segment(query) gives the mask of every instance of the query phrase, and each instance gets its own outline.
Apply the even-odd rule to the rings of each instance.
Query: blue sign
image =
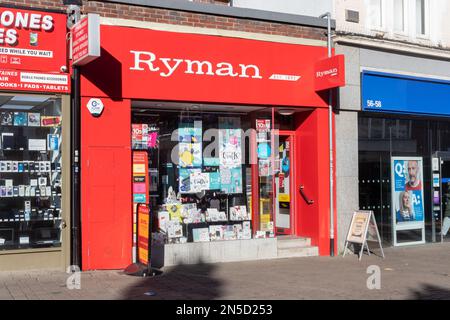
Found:
[[[449,105],[450,99],[450,81],[429,78],[425,78],[385,73],[370,71],[363,71],[361,83],[362,91],[361,100],[363,111],[415,114],[450,116],[450,109]]]

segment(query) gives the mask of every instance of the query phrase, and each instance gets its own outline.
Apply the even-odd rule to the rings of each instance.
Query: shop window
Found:
[[[24,249],[44,247],[61,247],[61,235],[60,228],[62,220],[61,203],[61,134],[62,127],[61,110],[61,99],[49,96],[33,95],[0,95],[0,131],[1,135],[0,168],[0,249]]]
[[[391,177],[392,172],[391,163],[391,157],[419,157],[423,159],[423,170],[420,174],[423,182],[425,237],[426,241],[436,241],[439,230],[442,221],[434,219],[431,210],[433,202],[448,199],[442,195],[442,199],[434,197],[431,192],[432,184],[431,155],[438,151],[445,152],[450,150],[450,122],[433,118],[423,118],[403,116],[387,116],[383,117],[371,114],[360,114],[358,122],[359,130],[359,208],[365,210],[373,210],[375,214],[382,239],[385,245],[393,244],[393,221],[391,188],[392,184]],[[397,230],[397,243],[418,242],[421,238],[420,230]],[[384,130],[384,134],[378,133]]]
[[[178,243],[229,240],[243,240],[255,237],[265,238],[274,236],[274,232],[271,196],[272,189],[271,182],[261,183],[259,208],[253,208],[252,185],[255,167],[251,163],[252,130],[254,130],[249,114],[244,112],[234,112],[202,111],[196,106],[156,110],[150,102],[147,108],[134,108],[132,116],[132,147],[134,152],[145,152],[147,159],[145,177],[149,178],[148,191],[139,178],[139,174],[133,173],[133,195],[134,203],[149,203],[153,216],[153,238],[155,243]],[[253,211],[257,212],[261,210],[259,217],[253,217]],[[270,176],[269,170],[261,179]],[[255,225],[255,219],[260,223]]]

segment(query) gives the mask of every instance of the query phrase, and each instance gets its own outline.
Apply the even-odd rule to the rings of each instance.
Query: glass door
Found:
[[[294,195],[293,178],[294,177],[292,164],[294,163],[293,159],[294,151],[294,135],[290,132],[280,132],[275,136],[274,169],[273,181],[274,191],[274,203],[275,221],[276,233],[282,235],[291,235],[293,232],[293,220],[294,204],[295,202],[293,198]]]

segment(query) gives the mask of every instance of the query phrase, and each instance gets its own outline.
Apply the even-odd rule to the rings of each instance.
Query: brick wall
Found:
[[[83,1],[82,13],[99,13],[101,16],[171,24],[209,28],[261,33],[312,39],[326,40],[325,29],[308,27],[290,24],[269,22],[204,14],[155,8],[108,3],[97,1],[87,1]],[[41,9],[66,10],[61,0],[2,0],[2,4],[37,8]],[[196,0],[197,2],[220,3],[221,6],[227,2],[217,0]]]

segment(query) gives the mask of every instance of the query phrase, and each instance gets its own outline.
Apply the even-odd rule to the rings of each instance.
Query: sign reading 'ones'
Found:
[[[66,66],[66,15],[39,11],[15,9],[11,8],[0,8],[0,69],[8,69],[51,72],[61,72],[61,67]]]

